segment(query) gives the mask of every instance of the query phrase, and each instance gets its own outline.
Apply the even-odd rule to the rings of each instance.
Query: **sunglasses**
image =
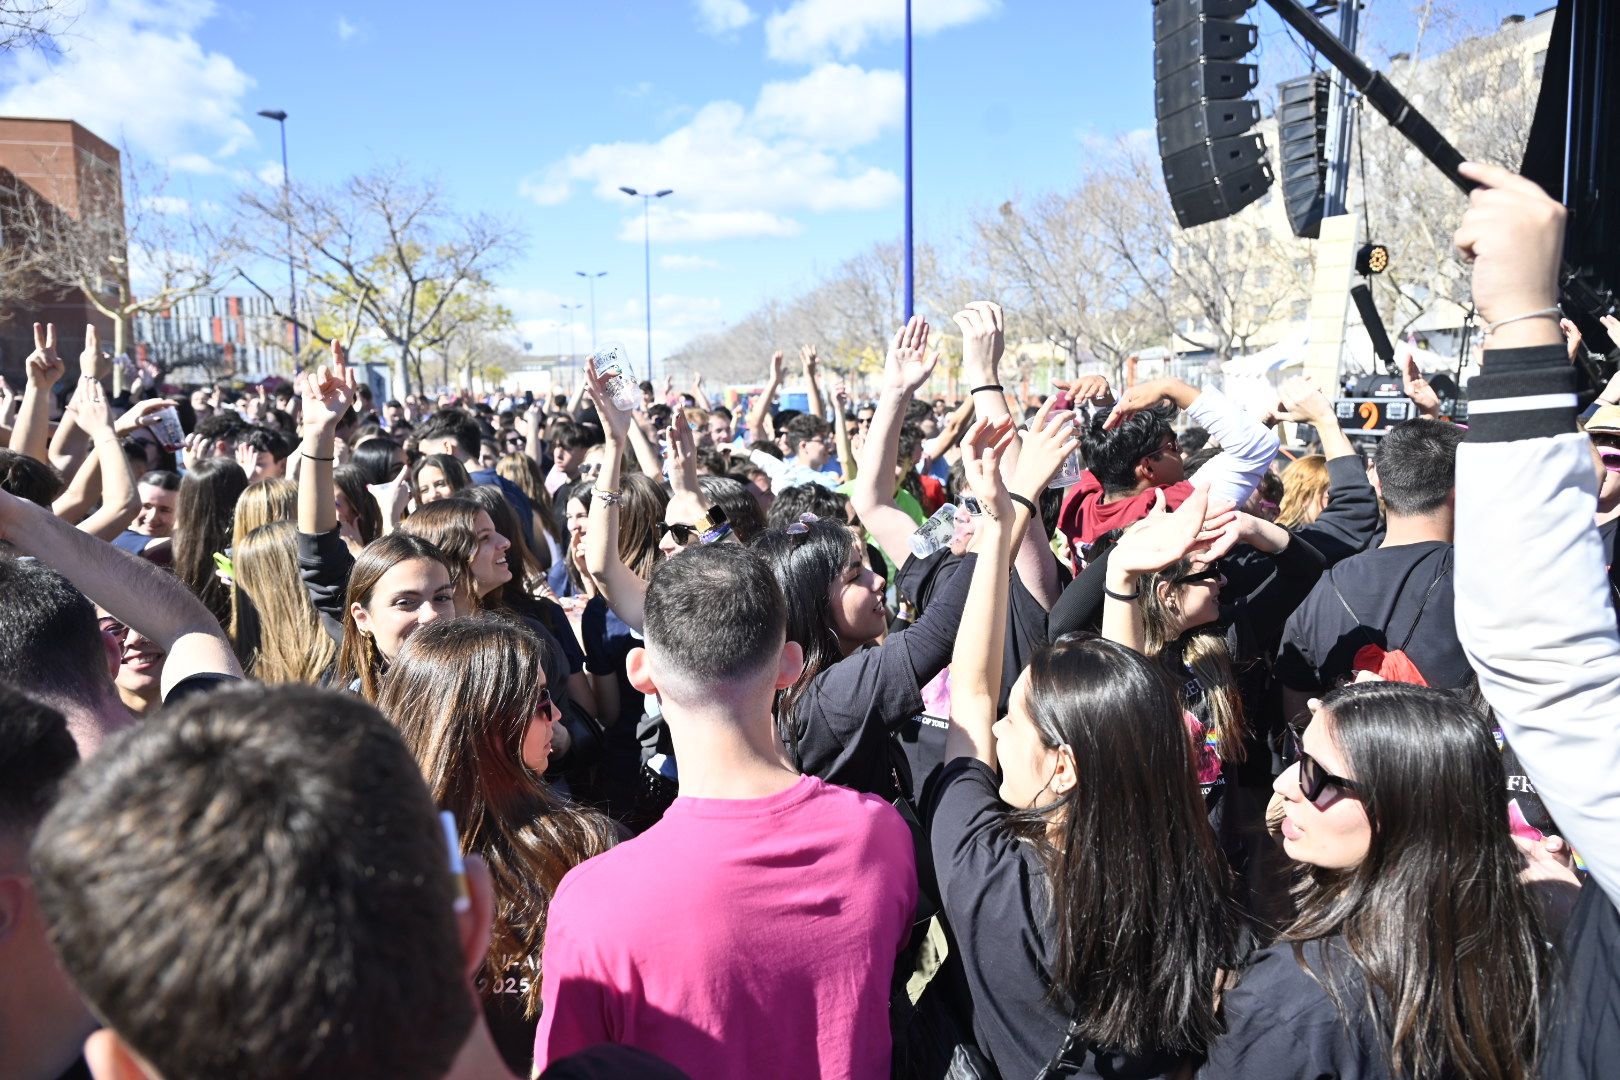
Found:
[[[526,437],[522,435],[508,435],[504,441],[505,445],[512,446],[522,446],[526,445]]]
[[[673,534],[676,542],[681,545],[687,545],[700,535],[703,530],[698,526],[681,523],[670,523],[661,521],[656,523],[660,538],[666,534]]]
[[[582,476],[593,476],[599,474],[602,467],[601,463],[581,464],[579,471]]]
[[[1335,788],[1347,793],[1360,794],[1362,787],[1356,782],[1329,772],[1304,750],[1299,733],[1290,728],[1288,732],[1288,749],[1298,767],[1298,779],[1302,795],[1308,801],[1315,805],[1329,787]]]
[[[1218,566],[1211,566],[1202,570],[1177,577],[1172,579],[1172,585],[1182,586],[1219,579],[1222,575]]]

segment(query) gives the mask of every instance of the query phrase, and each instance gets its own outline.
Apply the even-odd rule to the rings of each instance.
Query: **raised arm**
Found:
[[[1488,336],[1482,372],[1469,386],[1470,430],[1456,457],[1456,621],[1458,636],[1500,725],[1566,840],[1580,853],[1610,902],[1620,907],[1620,731],[1614,720],[1620,705],[1620,648],[1602,544],[1594,526],[1596,490],[1589,439],[1576,429],[1575,379],[1555,317],[1566,210],[1533,183],[1494,166],[1466,164],[1463,174],[1478,183],[1456,237],[1457,248],[1473,266],[1473,300],[1483,322],[1498,325]]]
[[[1294,531],[1322,554],[1331,564],[1367,549],[1380,524],[1379,503],[1359,456],[1340,426],[1332,404],[1308,377],[1297,376],[1286,380],[1281,389],[1284,418],[1300,420],[1312,424],[1322,445],[1329,475],[1328,502],[1316,520]]]
[[[79,422],[92,441],[93,453],[80,470],[98,474],[100,479],[99,507],[77,526],[80,530],[107,541],[117,538],[140,511],[140,504],[134,477],[110,413],[106,396],[101,384],[93,378],[81,379]]]
[[[687,421],[683,410],[676,410],[671,423],[669,444],[671,497],[666,511],[666,521],[691,523],[703,522],[710,508],[710,502],[703,494],[698,481],[695,437]]]
[[[940,429],[939,434],[924,443],[922,466],[925,470],[932,462],[945,457],[949,452],[963,437],[966,430],[976,416],[976,408],[971,396],[959,403],[946,418]]]
[[[841,380],[834,387],[834,411],[833,422],[839,462],[842,468],[844,480],[852,482],[858,477],[859,471],[856,457],[848,431],[847,418],[850,397],[847,384]]]
[[[588,361],[585,374],[588,392],[603,423],[605,439],[602,467],[593,490],[585,542],[586,569],[610,607],[618,617],[638,633],[642,631],[646,583],[625,565],[619,554],[619,542],[622,456],[628,432],[634,422],[630,411],[619,408],[601,382],[593,361]]]
[[[58,571],[94,603],[168,652],[162,676],[162,694],[189,676],[204,672],[240,676],[239,664],[215,617],[176,577],[139,557],[123,552],[61,520],[47,510],[0,491],[0,536],[21,552]]]
[[[332,362],[306,377],[302,385],[303,436],[298,452],[303,459],[299,472],[297,521],[299,533],[318,537],[337,528],[334,480],[335,430],[356,398],[356,376],[346,363],[346,352],[341,342],[334,339],[331,348]]]
[[[1056,410],[1059,398],[1052,396],[1041,408],[1030,427],[1022,435],[1020,456],[1009,480],[1009,493],[1014,503],[1010,532],[1014,549],[1014,567],[1022,583],[1044,610],[1050,612],[1059,595],[1056,559],[1049,545],[1050,539],[1038,511],[1039,501],[1047,486],[1069,455],[1079,448],[1079,436],[1072,411]]]
[[[56,334],[54,324],[34,323],[33,328],[35,348],[25,361],[26,381],[16,425],[13,429],[9,448],[41,462],[49,462],[50,427],[49,422],[50,394],[55,384],[65,373],[66,367],[56,352]]]
[[[951,659],[951,718],[946,738],[945,761],[968,756],[995,768],[997,763],[993,726],[996,721],[1008,621],[1012,503],[1001,473],[1003,455],[1016,436],[1010,419],[975,422],[964,441],[963,464],[967,484],[983,511],[977,522],[974,544],[978,553]]]
[[[895,502],[900,431],[911,396],[930,376],[938,357],[928,355],[929,324],[920,316],[915,316],[896,332],[887,356],[882,387],[870,428],[863,442],[860,461],[852,491],[852,505],[865,528],[890,558],[902,563],[917,525]]]
[[[748,438],[752,441],[772,438],[774,433],[769,430],[769,421],[770,411],[783,378],[784,354],[778,349],[771,357],[768,383],[762,392],[750,406],[748,421]]]
[[[66,475],[71,475],[86,458],[92,434],[83,424],[76,410],[69,410],[62,418],[52,438],[49,451],[51,463]],[[101,351],[98,331],[94,324],[87,324],[85,345],[80,354],[80,383],[89,380],[98,382],[112,371],[111,357]]]
[[[825,403],[819,382],[817,349],[814,345],[806,344],[801,347],[801,357],[808,386],[808,393],[810,412],[819,418],[826,419]]]
[[[1146,517],[1126,531],[1109,554],[1101,635],[1140,653],[1145,652],[1146,640],[1139,600],[1145,575],[1172,565],[1192,552],[1204,547],[1208,563],[1220,558],[1236,542],[1236,518],[1229,505],[1211,510],[1211,498],[1206,490],[1198,489],[1173,512],[1166,513],[1163,491],[1156,492],[1154,508]]]

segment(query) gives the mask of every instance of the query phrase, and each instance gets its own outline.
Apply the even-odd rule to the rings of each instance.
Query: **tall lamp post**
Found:
[[[621,186],[619,190],[630,196],[644,198],[644,244],[646,315],[646,358],[645,378],[650,382],[652,377],[651,366],[652,351],[651,332],[650,277],[650,225],[649,208],[651,199],[660,199],[673,193],[672,189],[664,189],[649,193],[642,193],[631,187]]]
[[[290,173],[288,169],[287,144],[285,125],[288,115],[284,110],[268,109],[259,111],[257,115],[277,122],[279,127],[283,168],[284,211],[287,215],[286,223],[287,229],[289,284],[289,320],[292,324],[294,367],[296,371],[300,349],[300,336],[297,318],[295,265],[291,216],[290,187]]]
[[[575,271],[576,275],[586,279],[589,284],[591,348],[593,354],[597,348],[596,320],[594,302],[594,284],[596,279],[606,275],[607,271],[592,272],[580,271]]]
[[[906,0],[904,34],[905,39],[904,52],[905,95],[904,140],[904,311],[907,322],[914,315],[913,215],[912,96],[912,0]]]
[[[569,329],[569,359],[571,365],[575,359],[575,319],[573,313],[585,306],[580,303],[561,303],[561,307],[567,314]]]

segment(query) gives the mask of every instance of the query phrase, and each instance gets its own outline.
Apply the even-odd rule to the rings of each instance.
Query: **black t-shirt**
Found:
[[[926,817],[943,907],[964,965],[972,997],[975,1041],[1003,1077],[1032,1077],[1041,1071],[1064,1044],[1070,1017],[1048,998],[1054,958],[1045,870],[1036,852],[1006,829],[995,773],[981,761],[961,757],[946,764],[929,795]],[[1091,1050],[1077,1076],[1127,1080],[1169,1076],[1180,1062],[1174,1059],[1140,1060]]]
[[[1597,884],[1589,882],[1582,890],[1563,942],[1563,968],[1560,974],[1555,1008],[1550,1011],[1541,1074],[1551,1080],[1606,1080],[1614,1075],[1620,1056],[1620,911]]]
[[[162,702],[165,707],[173,706],[189,697],[240,684],[243,680],[235,676],[220,673],[200,672],[186,677],[172,686]]]
[[[1348,559],[1329,570],[1287,621],[1275,673],[1282,684],[1297,691],[1322,692],[1349,678],[1356,653],[1371,644],[1390,652],[1402,648],[1430,686],[1452,690],[1466,685],[1474,678],[1455,631],[1451,544],[1432,541],[1374,549]]]
[[[538,962],[532,960],[508,966],[492,985],[485,969],[480,969],[476,982],[486,1022],[493,1042],[511,1071],[518,1076],[527,1077],[532,1070],[535,1036],[540,1017],[525,1017],[525,1003],[533,980],[539,977]]]
[[[1303,956],[1314,972],[1323,973],[1331,956],[1333,976],[1352,1015],[1343,1017],[1323,986],[1299,965],[1291,943],[1283,943],[1258,951],[1247,965],[1237,985],[1224,993],[1221,1004],[1225,1030],[1210,1046],[1207,1061],[1198,1073],[1199,1080],[1383,1080],[1390,1075],[1374,1019],[1366,1007],[1362,982],[1339,938],[1303,943]]]

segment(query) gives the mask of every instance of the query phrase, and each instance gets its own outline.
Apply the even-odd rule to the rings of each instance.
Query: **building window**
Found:
[[[1309,315],[1309,301],[1304,299],[1300,299],[1292,302],[1291,311],[1291,317],[1293,321],[1298,322],[1306,320]]]
[[[1535,76],[1538,81],[1542,78],[1545,69],[1547,58],[1547,50],[1541,50],[1535,54],[1533,63]]]

